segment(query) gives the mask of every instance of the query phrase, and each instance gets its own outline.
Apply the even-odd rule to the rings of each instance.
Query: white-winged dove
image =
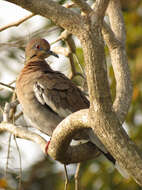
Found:
[[[16,90],[18,99],[22,107],[23,112],[26,119],[30,124],[32,126],[38,129],[42,132],[52,137],[52,132],[61,121],[70,114],[79,110],[89,108],[89,102],[82,91],[70,80],[63,74],[59,72],[52,70],[51,68],[45,60],[45,59],[51,55],[58,57],[58,55],[51,51],[49,43],[45,39],[36,38],[38,39],[33,39],[27,44],[26,51],[26,58],[25,65],[20,74],[17,80],[16,85]],[[80,138],[87,139],[91,136],[91,140],[109,160],[115,164],[115,159],[109,154],[104,146],[93,132],[91,130],[92,135],[83,132]]]

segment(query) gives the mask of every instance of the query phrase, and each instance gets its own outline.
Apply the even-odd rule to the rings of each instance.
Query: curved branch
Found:
[[[55,1],[47,0],[39,0],[41,1],[33,0],[6,0],[9,2],[13,3],[22,7],[34,13],[35,14],[40,14],[40,15],[52,20],[54,22],[62,27],[66,29],[71,33],[76,35],[81,28],[81,27],[83,20],[80,14],[77,13],[62,6],[56,2]]]
[[[110,0],[109,5],[107,11],[107,12],[109,16],[110,23],[112,30],[115,34],[116,38],[125,46],[126,37],[125,28],[125,24],[124,22],[122,13],[121,8],[120,0]]]
[[[125,47],[125,37],[126,39],[125,31],[125,27],[121,10],[120,3],[118,0],[111,0],[108,9],[108,13],[111,25],[113,31],[113,33],[105,23],[103,29],[104,33],[104,36],[110,51],[110,54],[113,68],[116,80],[116,97],[113,106],[113,108],[117,115],[121,123],[123,123],[129,108],[131,100],[132,94],[132,87],[130,75],[130,71],[129,70]],[[105,33],[106,34],[108,35],[106,37]]]
[[[68,143],[64,141],[64,144],[62,141],[63,138],[58,137],[56,140],[56,137],[61,134],[60,133],[57,129],[50,144],[49,145],[48,154],[53,158],[65,164],[68,164],[82,162],[91,159],[95,158],[100,155],[100,153],[96,146],[91,143],[86,143],[74,146],[69,146],[67,147]],[[19,138],[26,139],[32,141],[36,143],[40,146],[42,151],[45,153],[46,148],[47,144],[47,141],[39,135],[35,133],[30,131],[26,128],[21,126],[17,126],[10,123],[6,123],[4,122],[0,124],[0,131],[7,131]],[[61,123],[58,128],[62,127],[66,128],[66,126],[65,125]],[[56,148],[54,143],[59,143],[58,145],[59,149]],[[77,130],[71,134],[74,135]],[[62,146],[66,148],[61,149]],[[67,134],[67,136],[70,136],[70,134]],[[72,118],[73,117],[69,118],[72,119]],[[62,145],[59,144],[63,143],[62,144]],[[79,128],[78,131],[80,130]]]
[[[97,148],[96,146],[91,143],[86,143],[75,146],[71,146],[69,145],[71,141],[76,134],[81,132],[83,128],[86,129],[90,128],[88,120],[89,114],[89,113],[88,109],[85,109],[72,114],[65,118],[56,128],[53,132],[52,138],[48,148],[48,154],[53,158],[65,164],[74,163],[76,163],[88,160],[88,159],[92,159],[100,155],[100,153]]]

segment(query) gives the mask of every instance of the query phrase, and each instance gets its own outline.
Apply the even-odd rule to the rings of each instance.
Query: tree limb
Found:
[[[32,132],[21,126],[17,126],[12,124],[3,122],[4,123],[0,123],[0,131],[7,131],[16,136],[17,137],[25,139],[30,140],[37,143],[38,144],[39,144],[43,152],[45,152],[45,146],[46,148],[47,141],[40,136],[35,133]]]
[[[105,39],[109,48],[113,68],[116,80],[116,97],[114,102],[113,107],[121,123],[123,123],[129,108],[131,100],[132,94],[132,87],[130,73],[128,63],[125,46],[125,40],[126,36],[125,31],[125,27],[121,10],[120,1],[116,0],[111,0],[108,8],[108,12],[109,18],[113,32],[111,32],[109,28],[104,25],[106,29],[103,28],[103,31],[108,34],[109,31],[109,38],[111,35],[111,40],[108,41],[107,37],[105,37]],[[115,38],[114,40],[114,36],[115,34]],[[114,33],[114,34],[111,33],[115,32]],[[115,47],[114,45],[115,42]]]
[[[76,35],[80,29],[81,26],[83,21],[82,17],[78,13],[74,12],[73,11],[62,6],[56,2],[55,1],[47,0],[39,0],[41,1],[33,0],[6,0],[9,2],[13,3],[22,7],[34,13],[35,14],[40,14],[40,15],[52,20],[54,22],[62,27],[66,29],[71,33]]]
[[[14,27],[18,26],[25,21],[34,16],[33,12],[32,14],[29,15],[24,17],[24,18],[21,19],[15,22],[9,24],[0,28],[0,32],[2,32],[2,31],[7,29],[11,27],[12,27],[16,26]]]

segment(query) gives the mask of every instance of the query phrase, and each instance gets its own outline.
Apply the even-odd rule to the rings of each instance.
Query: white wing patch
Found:
[[[44,89],[44,85],[43,87],[40,83],[36,82],[33,87],[33,90],[38,101],[43,105],[45,104],[45,102],[43,98]]]
[[[60,107],[58,109],[55,105],[54,102],[49,99],[45,94],[44,91],[45,89],[43,85],[42,85],[38,82],[36,82],[33,87],[34,92],[37,99],[42,105],[46,104],[55,112],[61,117],[64,118],[68,116],[68,115],[72,113],[73,112],[67,109],[64,109]]]

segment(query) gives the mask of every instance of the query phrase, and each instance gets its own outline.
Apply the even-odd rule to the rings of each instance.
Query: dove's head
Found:
[[[35,39],[30,40],[26,47],[25,53],[26,59],[27,60],[29,60],[35,57],[37,57],[41,59],[44,59],[50,56],[51,55],[52,55],[58,58],[58,55],[52,51],[50,49],[50,45],[47,40],[39,38],[35,38]]]

